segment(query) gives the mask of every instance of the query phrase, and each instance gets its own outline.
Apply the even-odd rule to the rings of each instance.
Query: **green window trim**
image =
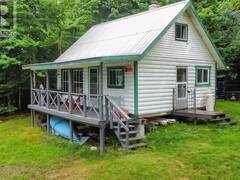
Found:
[[[107,70],[107,86],[108,88],[119,89],[124,89],[125,85],[125,67],[123,66],[117,66],[113,67],[108,67]],[[111,85],[110,82],[110,71],[111,71],[113,70],[121,70],[122,72],[122,81],[123,81],[121,85]]]
[[[175,40],[177,41],[188,42],[188,24],[179,23],[175,23]],[[180,26],[181,30],[180,33],[181,35],[182,27],[186,27],[186,39],[178,38],[177,37],[177,26]]]
[[[195,66],[195,81],[196,87],[207,87],[211,86],[211,66]],[[203,81],[203,83],[199,83],[198,80],[198,70],[200,69],[207,69],[208,71],[208,82],[204,83]]]

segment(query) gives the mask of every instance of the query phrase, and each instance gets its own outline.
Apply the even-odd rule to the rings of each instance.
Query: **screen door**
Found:
[[[99,71],[98,67],[93,67],[89,68],[89,94],[92,95],[97,95],[99,91],[98,86],[99,88],[98,84],[99,76]]]
[[[89,86],[88,107],[91,107],[89,111],[91,111],[88,113],[94,113],[98,114],[99,100],[99,95],[98,97],[99,91],[99,67],[90,67],[89,70]]]
[[[176,109],[184,109],[188,107],[187,92],[187,68],[185,67],[177,67],[177,73],[176,90]]]

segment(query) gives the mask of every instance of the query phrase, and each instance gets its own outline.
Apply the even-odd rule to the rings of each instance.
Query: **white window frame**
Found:
[[[179,23],[175,23],[175,40],[180,41],[182,41],[187,42],[188,40],[188,24]],[[177,37],[177,26],[180,26],[180,37],[182,34],[183,37],[181,38]],[[186,29],[186,30],[185,33],[186,31],[185,38],[184,37],[183,31],[183,27],[187,28]]]
[[[83,69],[74,69],[72,72],[72,81],[73,81],[72,85],[73,93],[76,93],[83,94],[83,83],[84,85],[83,80]],[[76,91],[76,87],[77,88],[81,89],[81,91],[79,92]]]

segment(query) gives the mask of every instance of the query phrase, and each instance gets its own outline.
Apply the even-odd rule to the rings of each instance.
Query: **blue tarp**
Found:
[[[51,116],[50,119],[50,125],[53,130],[55,133],[56,134],[68,139],[70,139],[70,132],[69,121],[62,118],[57,117],[55,116]],[[85,136],[78,137],[75,131],[73,131],[73,140],[79,142],[81,143],[79,144],[83,144],[90,138]]]

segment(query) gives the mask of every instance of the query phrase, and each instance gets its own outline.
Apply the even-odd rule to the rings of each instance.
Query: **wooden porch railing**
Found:
[[[91,117],[100,118],[103,108],[100,108],[101,98],[103,98],[103,96],[99,95],[89,95],[77,93],[73,93],[57,91],[50,90],[32,89],[32,100],[31,105],[36,105],[63,112],[67,112],[79,115],[85,117]]]
[[[196,92],[196,88],[189,88],[187,91],[186,97],[183,101],[183,99],[178,99],[178,94],[176,93],[178,93],[176,88],[173,88],[173,111],[180,110],[180,109],[184,109],[193,110],[196,114],[197,108],[197,101]]]

